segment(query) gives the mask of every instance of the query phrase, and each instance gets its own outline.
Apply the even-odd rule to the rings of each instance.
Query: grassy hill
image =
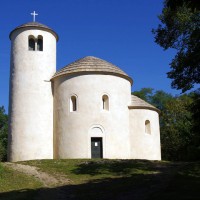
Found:
[[[151,199],[157,200],[180,199],[199,199],[200,195],[200,162],[188,163],[179,163],[159,161],[133,160],[96,160],[77,159],[75,160],[40,160],[12,163],[0,163],[0,200],[24,199],[35,200],[47,199],[49,200],[62,199],[83,199],[87,200],[94,199],[132,199],[136,200]]]

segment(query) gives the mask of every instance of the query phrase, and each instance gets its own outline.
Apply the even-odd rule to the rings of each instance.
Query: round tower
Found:
[[[50,80],[56,71],[56,43],[58,39],[58,35],[50,28],[42,24],[35,22],[29,22],[31,23],[24,24],[14,29],[10,34],[11,45],[10,86],[9,112],[10,120],[8,144],[8,161],[16,161],[36,159],[53,158],[53,93]]]
[[[63,68],[55,74],[52,78],[54,89],[54,144],[54,157],[63,159],[64,158],[112,158],[126,159],[130,158],[129,125],[129,111],[128,106],[131,101],[131,89],[132,79],[118,67],[108,62],[98,58],[90,56],[87,56],[72,63]]]

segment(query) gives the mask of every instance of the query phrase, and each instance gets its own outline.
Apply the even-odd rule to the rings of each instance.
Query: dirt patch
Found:
[[[39,168],[32,166],[20,164],[15,163],[11,163],[7,162],[8,163],[4,163],[4,165],[22,173],[26,174],[30,176],[33,176],[43,183],[45,187],[51,187],[64,185],[69,184],[70,181],[66,176],[62,175],[54,174],[54,176],[44,172],[40,171]]]

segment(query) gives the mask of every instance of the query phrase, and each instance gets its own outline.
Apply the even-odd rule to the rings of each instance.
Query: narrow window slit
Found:
[[[151,131],[150,122],[151,121],[147,120],[145,122],[145,133],[150,134],[151,134]]]
[[[77,100],[76,96],[71,96],[70,101],[70,112],[78,111],[77,110]]]
[[[103,95],[102,98],[102,102],[103,106],[102,104],[103,110],[109,110],[109,99],[107,95]]]

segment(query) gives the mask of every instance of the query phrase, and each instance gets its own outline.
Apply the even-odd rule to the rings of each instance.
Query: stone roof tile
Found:
[[[57,72],[55,74],[52,78],[53,79],[62,76],[67,76],[75,74],[86,74],[90,73],[103,74],[110,74],[122,77],[130,81],[132,85],[132,79],[123,71],[118,67],[104,60],[92,56],[88,56],[83,58],[82,58],[66,66]]]
[[[143,100],[138,97],[134,95],[131,95],[131,105],[128,107],[131,109],[148,109],[157,111],[159,114],[160,112],[161,111],[152,105]]]

